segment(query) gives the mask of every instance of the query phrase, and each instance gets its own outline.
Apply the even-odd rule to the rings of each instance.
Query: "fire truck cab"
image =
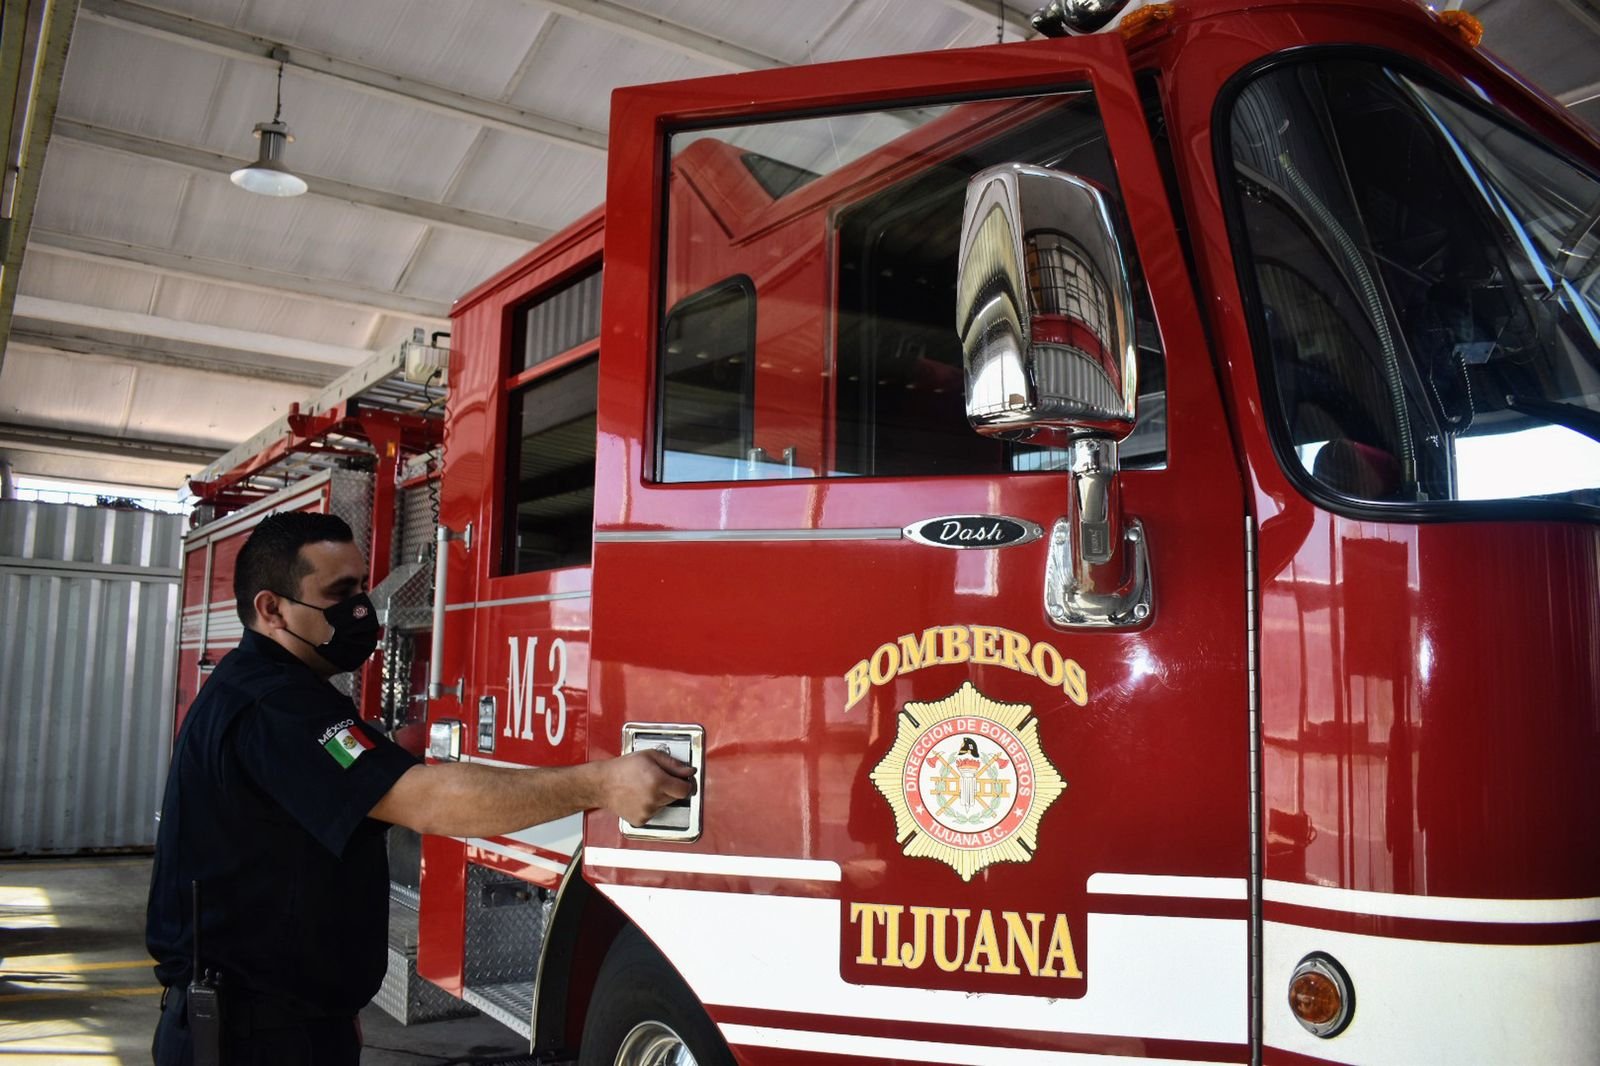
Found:
[[[614,98],[606,205],[460,301],[454,317],[427,709],[431,759],[548,767],[658,746],[697,765],[699,793],[638,828],[597,812],[495,839],[423,839],[417,960],[422,976],[528,1033],[536,1051],[592,1063],[869,1061],[1067,1063],[1099,1056],[1186,1062],[1580,1062],[1600,1059],[1593,1001],[1600,968],[1600,306],[1600,144],[1478,48],[1471,20],[1402,0],[1306,3],[1191,0],[1135,8],[1092,35],[623,89]]]

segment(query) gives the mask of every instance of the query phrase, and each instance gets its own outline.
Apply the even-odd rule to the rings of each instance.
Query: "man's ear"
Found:
[[[252,602],[258,624],[265,631],[287,628],[287,623],[281,612],[282,598],[268,588],[257,591]]]

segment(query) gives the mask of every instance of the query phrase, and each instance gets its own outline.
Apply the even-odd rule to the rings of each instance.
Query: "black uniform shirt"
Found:
[[[193,969],[191,881],[201,882],[201,967],[220,970],[222,985],[306,1014],[354,1014],[378,991],[386,968],[388,877],[383,824],[366,815],[417,759],[360,721],[353,703],[279,645],[248,630],[239,646],[222,659],[195,699],[176,741],[164,798],[147,912],[147,945],[162,985],[186,985]]]

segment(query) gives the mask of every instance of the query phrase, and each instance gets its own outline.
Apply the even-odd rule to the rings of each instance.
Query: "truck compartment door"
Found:
[[[612,125],[596,487],[589,755],[615,755],[628,731],[661,722],[704,730],[698,836],[639,839],[602,814],[586,821],[585,873],[675,966],[737,1054],[753,1061],[776,1050],[899,1058],[898,1041],[1245,1061],[1249,1056],[1251,788],[1248,539],[1239,469],[1142,105],[1120,39],[1109,36],[786,70],[619,91]],[[1045,592],[1073,477],[1069,448],[976,435],[968,421],[957,311],[956,254],[968,179],[1008,162],[1062,170],[1105,190],[1123,235],[1138,362],[1138,422],[1120,448],[1120,506],[1147,538],[1150,609],[1086,629],[1051,616]],[[1073,238],[1030,233],[1027,269],[1050,268]],[[1059,316],[1060,343],[1079,343],[1097,327],[1085,311]]]

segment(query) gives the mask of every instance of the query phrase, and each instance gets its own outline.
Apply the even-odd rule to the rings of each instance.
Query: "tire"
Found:
[[[608,952],[600,970],[582,1036],[578,1066],[734,1066],[734,1060],[713,1023],[680,976],[638,930],[630,926],[623,930]]]

